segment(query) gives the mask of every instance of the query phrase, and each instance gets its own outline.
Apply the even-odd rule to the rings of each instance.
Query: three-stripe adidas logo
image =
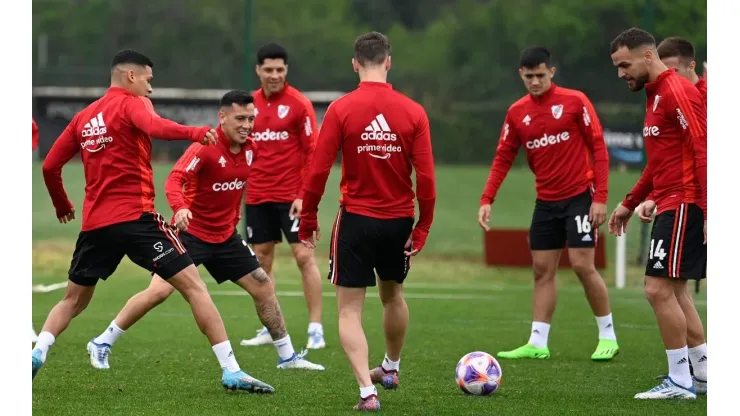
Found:
[[[84,137],[99,136],[107,133],[107,129],[103,117],[103,113],[99,112],[95,117],[91,118],[89,122],[84,125],[81,135]]]
[[[369,125],[365,128],[365,132],[361,136],[362,140],[397,141],[397,135],[391,132],[390,127],[383,114],[378,114]]]

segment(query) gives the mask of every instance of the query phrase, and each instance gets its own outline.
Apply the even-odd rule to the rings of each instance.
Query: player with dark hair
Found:
[[[617,236],[625,232],[627,223],[637,206],[652,192],[659,208],[652,228],[650,252],[645,274],[645,291],[656,317],[668,358],[669,372],[663,383],[648,391],[635,395],[639,399],[666,399],[671,398],[696,399],[697,386],[703,383],[706,392],[706,348],[688,348],[687,321],[699,318],[694,305],[687,297],[686,287],[688,279],[703,279],[706,275],[707,162],[706,107],[700,92],[691,82],[666,66],[660,59],[654,38],[650,33],[638,28],[630,28],[619,35],[611,42],[611,56],[613,64],[618,68],[618,76],[626,82],[632,91],[646,90],[646,111],[643,132],[648,163],[639,181],[613,213],[609,221],[609,231]],[[689,357],[694,364],[695,381],[690,374]]]
[[[254,249],[262,267],[274,282],[275,278],[273,268],[275,244],[282,242],[284,233],[302,277],[304,293],[309,313],[308,340],[306,346],[310,349],[325,348],[325,341],[321,320],[322,298],[321,277],[313,252],[300,244],[297,234],[302,203],[302,191],[303,181],[314,150],[317,128],[316,116],[311,102],[296,89],[287,83],[288,55],[285,49],[279,45],[272,43],[264,46],[258,51],[256,71],[262,86],[254,95],[256,116],[253,137],[259,144],[260,158],[255,161],[252,174],[247,181],[246,204],[246,238]],[[267,328],[263,327],[253,339],[242,340],[241,345],[249,346],[271,344],[273,340]]]
[[[254,253],[235,229],[241,216],[241,203],[245,184],[254,161],[260,156],[250,137],[254,120],[253,98],[248,92],[235,90],[225,94],[219,102],[219,128],[215,129],[219,140],[215,146],[206,146],[196,143],[192,144],[175,165],[165,184],[166,196],[174,214],[172,224],[180,230],[179,237],[196,266],[203,264],[218,284],[231,281],[242,287],[253,297],[258,317],[269,330],[279,357],[278,368],[321,370],[325,368],[304,360],[305,352],[295,354],[271,280],[260,267]],[[131,298],[107,328],[87,345],[93,368],[109,369],[108,357],[113,345],[120,336],[147,313],[166,300],[176,289],[155,274],[149,287]]]
[[[39,136],[38,127],[35,121],[36,120],[32,118],[32,150],[35,150],[38,144],[39,140]],[[32,342],[36,342],[38,340],[38,336],[32,324]]]
[[[598,238],[598,228],[605,222],[609,167],[607,151],[600,122],[591,102],[583,92],[557,86],[551,81],[557,69],[551,65],[551,53],[544,47],[532,47],[522,51],[519,72],[528,93],[509,108],[503,126],[489,176],[480,200],[478,220],[481,227],[488,232],[492,204],[501,185],[513,164],[520,147],[524,147],[529,165],[535,176],[537,195],[529,235],[529,242],[533,260],[534,284],[532,329],[528,343],[511,351],[498,352],[498,357],[513,359],[550,359],[548,339],[552,318],[556,305],[556,273],[562,251],[567,245],[570,262],[584,289],[598,327],[598,344],[591,358],[595,360],[610,360],[619,352],[606,285],[595,266],[595,248]]]
[[[336,286],[340,342],[350,362],[360,389],[360,402],[353,408],[357,410],[376,411],[381,409],[374,383],[380,383],[387,389],[398,388],[400,359],[409,320],[408,308],[403,295],[403,285],[410,267],[410,257],[418,254],[425,244],[433,219],[436,196],[433,158],[428,118],[422,106],[392,88],[387,82],[387,73],[391,67],[391,46],[387,37],[377,31],[358,36],[355,42],[352,64],[360,79],[359,88],[330,104],[323,121],[314,158],[305,182],[303,211],[299,228],[299,237],[306,246],[313,249],[319,238],[317,211],[330,171],[339,151],[343,152],[340,207],[332,230],[329,280]],[[376,271],[378,276],[379,294],[384,310],[383,319],[385,335],[386,353],[381,366],[369,371],[368,346],[362,325],[362,317],[366,288],[376,285]],[[416,195],[419,207],[419,219],[414,228],[415,209],[412,169],[416,171]]]
[[[696,67],[694,46],[687,40],[679,37],[669,37],[662,41],[657,48],[658,54],[662,62],[670,69],[675,69],[677,73],[687,79],[700,90],[706,106],[707,100],[707,82],[695,73]],[[700,351],[699,356],[706,356],[707,347],[703,324],[698,314],[687,314],[687,344],[690,351]],[[639,205],[636,211],[642,223],[652,223],[657,206],[652,192],[643,203]],[[689,359],[691,373],[699,381],[695,381],[696,394],[706,394],[706,383],[700,380],[706,380],[706,363],[699,365],[699,376],[694,375],[693,360]],[[691,286],[686,284],[686,296],[678,296],[679,302],[694,301],[691,291]]]
[[[153,64],[149,58],[133,50],[123,50],[113,58],[111,66],[111,85],[104,96],[77,113],[53,146],[43,164],[43,176],[60,223],[67,223],[75,219],[75,210],[64,189],[61,168],[80,151],[86,180],[82,225],[71,263],[68,286],[64,297],[50,312],[32,352],[32,374],[34,378],[46,359],[48,350],[74,317],[80,314],[90,302],[99,279],[105,280],[114,273],[123,257],[127,256],[137,265],[155,273],[177,289],[189,304],[201,332],[207,336],[222,369],[222,385],[229,390],[239,389],[255,392],[273,392],[273,388],[251,377],[241,370],[236,360],[220,315],[202,282],[197,269],[174,230],[154,208],[155,193],[151,160],[152,137],[168,140],[189,140],[214,146],[218,141],[217,133],[209,126],[189,127],[158,117],[146,96],[152,92]]]

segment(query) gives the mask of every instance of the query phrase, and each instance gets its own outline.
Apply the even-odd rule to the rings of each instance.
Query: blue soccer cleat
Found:
[[[660,400],[671,399],[682,399],[695,400],[697,397],[695,388],[693,385],[688,388],[676,384],[670,377],[666,377],[661,384],[648,391],[636,394],[635,399]]]
[[[39,370],[40,370],[44,363],[42,356],[42,351],[39,349],[34,349],[32,352],[32,380],[36,378],[35,377]]]
[[[108,360],[108,357],[111,353],[111,345],[104,343],[98,344],[91,340],[87,345],[87,351],[90,357],[90,361],[92,366],[97,369],[101,369],[105,370],[110,368]]]
[[[222,377],[222,386],[228,391],[244,390],[251,393],[266,394],[270,394],[275,392],[275,388],[268,384],[254,378],[242,371],[232,372],[225,368],[224,367]]]

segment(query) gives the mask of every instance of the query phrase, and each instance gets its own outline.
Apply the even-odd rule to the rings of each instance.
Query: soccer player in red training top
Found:
[[[180,230],[179,237],[196,266],[203,264],[218,284],[231,280],[252,295],[259,318],[269,329],[280,358],[277,368],[323,370],[322,366],[304,360],[305,353],[295,354],[271,280],[261,268],[252,250],[235,230],[240,218],[244,185],[250,173],[251,167],[259,155],[250,136],[254,120],[253,97],[246,91],[230,91],[221,98],[218,117],[221,126],[217,129],[218,145],[204,146],[198,143],[193,143],[176,164],[165,184],[167,199],[174,213],[173,224]],[[168,298],[176,289],[155,274],[149,287],[131,298],[108,327],[87,345],[93,368],[109,369],[108,356],[115,341],[148,312]]]
[[[548,337],[556,304],[556,288],[555,277],[562,251],[567,242],[570,262],[584,289],[598,326],[598,344],[591,358],[595,360],[610,360],[619,352],[606,286],[595,266],[595,247],[598,237],[598,228],[605,222],[608,187],[608,156],[601,125],[591,102],[582,92],[557,86],[552,81],[556,69],[550,65],[550,51],[541,47],[532,47],[523,51],[520,60],[520,75],[529,93],[511,106],[508,110],[488,179],[481,197],[478,218],[480,226],[487,231],[491,213],[491,206],[500,187],[514,161],[520,147],[524,147],[529,165],[535,175],[537,194],[529,235],[529,242],[533,260],[534,281],[533,320],[528,343],[514,350],[499,352],[498,357],[513,359],[549,359]]]
[[[134,263],[162,277],[179,291],[190,305],[199,328],[208,338],[222,370],[222,383],[225,388],[264,392],[271,392],[272,388],[250,377],[239,368],[219,313],[203,284],[197,270],[175,232],[154,208],[154,185],[151,164],[151,137],[173,140],[190,140],[212,145],[218,141],[211,127],[187,127],[156,116],[146,96],[151,93],[152,61],[136,51],[123,50],[113,58],[111,66],[111,86],[103,97],[92,103],[76,115],[52,147],[43,164],[44,179],[60,222],[67,223],[75,218],[75,210],[68,198],[62,183],[61,167],[80,151],[86,179],[82,226],[72,259],[67,290],[63,298],[50,312],[32,352],[32,373],[34,378],[45,361],[48,350],[72,319],[83,311],[91,300],[98,280],[105,280],[113,273],[124,256],[128,256]]]
[[[260,158],[254,161],[253,173],[247,181],[246,204],[246,237],[256,253],[261,265],[274,282],[273,263],[276,243],[281,243],[283,233],[290,245],[297,265],[301,273],[304,292],[309,314],[308,339],[306,346],[310,349],[320,349],[326,346],[321,321],[322,298],[321,277],[313,252],[300,244],[297,234],[302,203],[301,187],[314,149],[317,130],[316,116],[311,102],[297,90],[286,82],[288,57],[285,49],[278,44],[267,44],[258,51],[256,71],[262,86],[254,95],[256,116],[253,138],[259,144]],[[267,328],[262,327],[254,338],[242,341],[241,345],[249,346],[271,344],[273,340]]]
[[[38,144],[39,138],[38,127],[34,119],[32,117],[32,150],[35,150]],[[32,342],[36,342],[38,338],[38,337],[35,330],[32,324]]]
[[[329,279],[336,286],[340,342],[349,359],[359,386],[361,399],[354,409],[371,411],[381,409],[374,383],[382,383],[386,389],[397,388],[400,358],[409,319],[408,308],[404,299],[402,286],[410,267],[410,257],[422,251],[432,223],[436,198],[433,157],[428,119],[422,106],[393,89],[386,81],[391,64],[389,39],[379,32],[371,32],[356,38],[352,64],[361,81],[357,89],[333,102],[327,110],[319,136],[315,155],[306,180],[303,211],[299,228],[300,240],[312,249],[319,237],[317,211],[332,165],[341,149],[342,167],[340,208],[332,230]],[[382,365],[370,371],[368,364],[368,345],[362,326],[362,312],[367,287],[376,285],[375,271],[379,278],[379,292],[384,311],[386,353]],[[413,168],[416,172],[416,194],[419,206],[419,220],[414,228],[414,193],[411,174]]]
[[[695,71],[696,67],[694,47],[689,41],[678,37],[670,37],[662,41],[658,46],[657,51],[662,62],[670,69],[675,69],[678,74],[684,77],[694,84],[701,93],[706,107],[707,99],[707,85],[706,80],[699,77]],[[706,358],[706,341],[703,324],[698,314],[687,314],[687,344],[689,351],[691,373],[696,378],[694,383],[697,394],[706,394],[706,373],[707,369]],[[642,222],[647,223],[652,222],[656,208],[653,192],[637,209],[638,216]],[[693,302],[693,296],[690,285],[686,284],[686,296],[678,296],[678,302]],[[698,356],[701,362],[693,365],[692,355]]]
[[[657,216],[653,225],[649,257],[645,275],[645,287],[647,298],[653,308],[666,351],[669,365],[669,375],[660,386],[634,396],[639,399],[696,398],[695,388],[689,368],[689,357],[695,364],[695,375],[705,371],[698,368],[699,363],[706,361],[706,350],[687,349],[687,321],[698,317],[694,304],[685,298],[687,279],[704,279],[706,272],[707,253],[706,242],[707,149],[706,136],[706,106],[699,90],[688,80],[666,66],[660,59],[653,36],[644,30],[633,28],[620,33],[611,43],[611,57],[620,78],[626,81],[632,91],[646,90],[646,112],[643,131],[647,161],[647,165],[639,181],[613,213],[609,221],[609,231],[616,235],[622,235],[634,210],[653,191],[658,208]]]

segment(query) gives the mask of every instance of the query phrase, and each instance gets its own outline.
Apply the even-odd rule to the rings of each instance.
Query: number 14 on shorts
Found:
[[[655,239],[651,239],[649,257],[650,260],[657,259],[653,265],[653,269],[663,269],[664,267],[661,262],[664,260],[667,254],[663,247],[664,240],[660,239],[656,241]]]

